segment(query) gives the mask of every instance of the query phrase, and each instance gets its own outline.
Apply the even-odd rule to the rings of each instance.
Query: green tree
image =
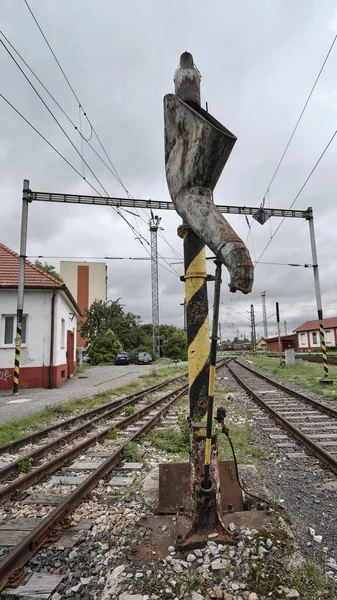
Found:
[[[52,265],[47,264],[46,261],[43,265],[39,260],[35,260],[35,266],[52,276],[59,281],[63,283],[63,280],[60,275],[56,270],[54,266]]]
[[[187,339],[186,332],[173,326],[164,325],[160,327],[162,342],[162,350],[163,356],[168,357],[174,359],[187,360]]]
[[[117,354],[122,351],[122,346],[116,335],[112,330],[108,329],[105,333],[100,333],[93,338],[88,349],[88,353],[92,364],[95,365],[102,363],[113,363],[115,360]]]
[[[85,312],[86,321],[81,324],[80,331],[80,336],[87,339],[87,345],[90,345],[95,337],[108,331],[109,329],[115,333],[117,337],[123,345],[124,350],[131,350],[139,345],[141,340],[139,339],[140,317],[129,312],[125,313],[119,299],[111,302],[104,302],[100,300],[95,300]]]

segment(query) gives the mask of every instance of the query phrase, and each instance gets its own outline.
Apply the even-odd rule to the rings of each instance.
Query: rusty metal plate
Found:
[[[159,465],[159,501],[158,512],[161,514],[175,514],[180,513],[189,514],[191,506],[190,487],[190,467],[189,463],[170,463]],[[232,505],[234,511],[244,511],[242,493],[237,481],[234,463],[233,461],[219,461],[219,470],[222,512],[226,513],[228,509],[228,505]]]

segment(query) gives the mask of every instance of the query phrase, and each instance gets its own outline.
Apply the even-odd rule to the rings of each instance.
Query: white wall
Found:
[[[54,332],[54,365],[66,364],[67,338],[67,330],[73,331],[74,335],[74,360],[76,360],[76,316],[72,319],[74,309],[66,295],[62,292],[57,292],[55,300],[55,309]],[[62,347],[61,340],[62,336],[61,333],[61,322],[63,318],[65,321],[65,326],[64,347]]]
[[[325,331],[325,338],[326,346],[335,346],[335,344],[334,329],[328,329],[326,330]]]
[[[317,348],[320,347],[320,334],[319,330],[315,330],[317,331],[311,331],[309,332],[310,340],[310,346],[314,348],[317,347]],[[314,339],[314,334],[316,334],[315,337],[315,342]]]
[[[307,348],[308,346],[308,334],[305,332],[298,332],[298,347],[301,348]]]
[[[23,315],[27,315],[26,336],[26,343],[21,346],[21,366],[37,367],[42,366],[49,366],[50,362],[51,316],[52,290],[25,290]],[[71,320],[74,309],[64,292],[57,291],[55,299],[54,344],[54,365],[66,364],[66,358],[67,329],[73,330],[75,337],[76,318]],[[4,346],[4,321],[1,315],[16,315],[17,303],[17,290],[0,290],[0,368],[12,368],[14,364],[14,344],[10,346]],[[61,348],[61,318],[65,319],[65,341],[64,348]],[[76,338],[74,344],[74,361],[76,358]],[[16,318],[14,327],[16,328]]]
[[[26,290],[25,293],[23,314],[27,315],[26,344],[22,345],[21,350],[21,366],[41,366],[50,364],[50,344],[51,322],[51,305],[52,291],[34,290]],[[17,303],[17,290],[0,290],[0,312],[1,316],[0,325],[0,368],[10,368],[14,366],[14,346],[4,346],[3,314],[11,314],[16,315]]]

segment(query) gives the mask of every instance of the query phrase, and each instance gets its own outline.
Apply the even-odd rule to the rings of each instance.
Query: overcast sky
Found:
[[[219,0],[206,4],[197,0],[163,2],[159,0],[113,2],[109,0],[29,0],[29,4],[127,189],[136,198],[168,200],[164,160],[163,95],[173,92],[173,76],[182,51],[190,50],[202,75],[202,102],[218,120],[239,138],[215,191],[215,203],[259,206],[302,108],[337,31],[337,9],[334,0]],[[254,289],[251,295],[229,294],[227,272],[223,278],[221,315],[222,337],[249,334],[249,308],[254,303],[258,325],[262,320],[261,291],[266,290],[269,335],[276,334],[275,301],[279,301],[282,321],[287,321],[287,331],[316,316],[312,269],[263,263],[312,263],[307,221],[287,218],[256,267]],[[18,252],[19,246],[22,179],[29,178],[31,190],[91,194],[93,190],[0,99],[0,241]],[[111,208],[56,205],[34,202],[29,209],[28,255],[83,257],[124,256],[147,257],[145,240],[142,246],[130,228]],[[266,198],[266,206],[288,208],[337,126],[337,47],[336,43],[279,171]],[[337,315],[336,220],[337,136],[295,204],[295,208],[314,208],[324,315]],[[1,0],[2,30],[79,128],[79,107],[23,0]],[[1,93],[82,173],[81,159],[2,46],[0,50]],[[126,309],[140,315],[145,322],[151,322],[151,294],[150,261],[108,261],[109,299],[121,298]],[[159,268],[160,322],[182,326],[184,290],[178,276],[183,273],[182,263],[169,266]],[[183,245],[175,232],[181,220],[172,212],[161,211],[163,234],[169,243],[159,237],[159,253],[170,263],[179,263]],[[109,195],[126,197],[125,191],[84,142],[84,157]],[[254,262],[258,259],[280,221],[276,217],[262,227],[254,221],[247,243]],[[43,91],[46,101],[79,150],[79,135]],[[140,210],[140,218],[124,213],[133,226],[149,241],[148,216]],[[245,242],[249,231],[245,217],[233,216],[228,219]],[[104,191],[85,167],[85,175],[104,196]],[[82,115],[83,135],[89,137],[90,129]],[[59,259],[44,259],[59,268]],[[90,142],[102,153],[94,137]],[[261,323],[256,330],[263,333]]]

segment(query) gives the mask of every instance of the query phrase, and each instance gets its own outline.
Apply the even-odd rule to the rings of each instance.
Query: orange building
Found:
[[[76,300],[76,301],[83,315],[85,312],[95,300],[101,300],[106,303],[107,295],[107,268],[106,263],[96,262],[84,262],[60,261],[60,274],[64,282]],[[76,348],[84,348],[86,341],[80,335],[80,324],[85,321],[85,317],[79,317],[77,320],[77,329]]]

